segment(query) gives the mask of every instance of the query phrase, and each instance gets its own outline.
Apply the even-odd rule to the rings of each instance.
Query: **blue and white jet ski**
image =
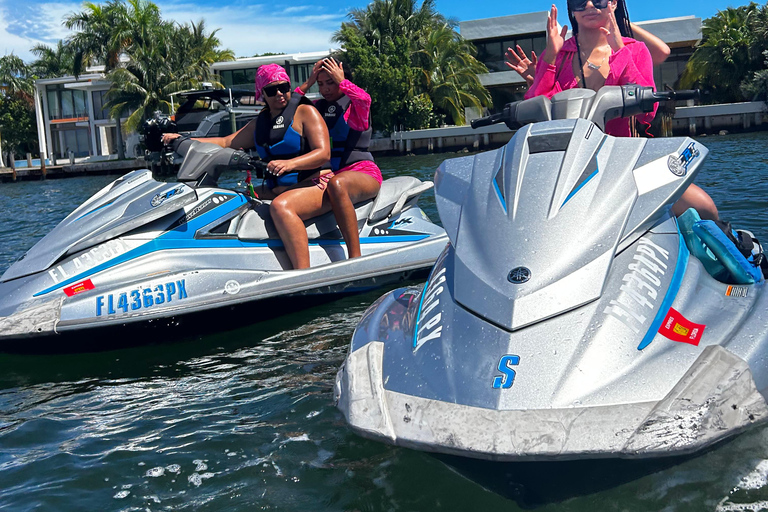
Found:
[[[336,402],[352,429],[364,437],[419,450],[497,461],[570,460],[601,458],[650,458],[694,453],[768,419],[768,296],[760,263],[765,260],[759,243],[747,232],[725,231],[711,221],[701,221],[693,210],[675,219],[670,207],[693,181],[709,151],[693,138],[617,138],[604,134],[605,121],[650,111],[655,102],[685,98],[685,94],[661,93],[634,85],[593,90],[577,89],[509,104],[501,113],[476,123],[506,122],[510,128],[521,127],[503,149],[445,161],[435,174],[437,207],[450,240],[423,288],[404,288],[385,294],[367,310],[354,332],[349,353],[336,378]]]
[[[197,318],[226,329],[222,314],[245,304],[241,318],[251,318],[265,303],[254,309],[252,302],[289,297],[289,312],[299,307],[299,298],[326,299],[335,295],[359,292],[427,273],[448,241],[444,230],[431,222],[417,204],[419,196],[434,185],[406,176],[385,180],[377,197],[356,206],[363,256],[348,260],[344,243],[332,212],[305,222],[310,244],[311,269],[293,270],[269,216],[269,204],[217,186],[218,177],[224,169],[250,169],[254,163],[246,153],[186,139],[177,150],[186,155],[175,183],[156,182],[149,170],[133,171],[108,185],[76,209],[0,277],[0,350],[32,350],[41,343],[28,344],[27,338],[72,333],[77,341],[91,340],[90,348],[110,348],[111,337],[95,337],[93,329],[139,325],[148,326],[190,324]],[[59,349],[66,349],[57,338],[50,342]]]

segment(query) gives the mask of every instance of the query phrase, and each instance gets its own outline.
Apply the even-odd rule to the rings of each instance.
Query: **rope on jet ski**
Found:
[[[248,195],[253,198],[258,199],[259,199],[259,197],[255,191],[253,186],[252,183],[252,178],[250,170],[246,170],[246,178],[245,182],[247,187]]]

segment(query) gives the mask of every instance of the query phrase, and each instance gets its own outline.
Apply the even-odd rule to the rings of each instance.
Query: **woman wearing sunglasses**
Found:
[[[552,5],[547,24],[547,44],[544,53],[538,60],[534,81],[525,98],[543,95],[550,97],[563,90],[579,87],[597,90],[606,85],[638,84],[644,86],[654,86],[652,58],[645,44],[628,37],[623,37],[622,33],[631,33],[626,8],[623,0],[568,0],[568,14],[573,27],[573,36],[565,41],[567,25],[558,30],[556,5]],[[695,208],[702,219],[719,220],[718,211],[711,197],[698,186],[691,184],[671,210],[679,216],[689,208]],[[606,123],[606,133],[615,136],[632,136],[630,119],[614,119]],[[652,112],[637,116],[636,120],[648,127],[655,114],[656,106]]]
[[[270,214],[293,266],[297,269],[308,268],[310,263],[307,234],[304,221],[331,209],[324,201],[324,175],[331,172],[329,162],[331,156],[328,129],[320,114],[308,100],[300,95],[292,95],[289,77],[283,68],[276,64],[262,65],[257,71],[255,88],[256,100],[265,102],[266,106],[257,117],[235,133],[225,137],[194,138],[196,140],[217,144],[226,148],[248,149],[255,147],[261,158],[267,162],[267,171],[272,175],[265,180],[259,193],[261,198],[271,199]],[[162,140],[167,144],[179,134],[165,134]]]
[[[650,53],[654,67],[661,64],[669,57],[671,52],[669,46],[659,38],[630,21],[629,26],[629,33],[625,33],[622,29],[623,24],[618,24],[623,37],[631,37],[645,44]],[[505,64],[511,69],[517,72],[526,82],[528,87],[532,86],[535,76],[535,72],[537,61],[537,55],[532,49],[529,57],[520,45],[516,45],[516,49],[508,48],[505,54]]]
[[[335,174],[327,183],[327,196],[346,244],[349,258],[359,257],[361,253],[356,213],[353,205],[358,202],[373,198],[378,194],[382,181],[381,172],[368,149],[371,137],[370,113],[371,97],[362,89],[351,82],[342,64],[331,57],[317,62],[308,80],[294,91],[298,94],[304,95],[314,83],[318,84],[321,97],[314,104],[327,124],[331,139],[331,167]]]

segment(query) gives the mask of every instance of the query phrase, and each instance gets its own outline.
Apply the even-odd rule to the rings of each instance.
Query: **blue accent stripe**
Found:
[[[569,200],[579,191],[593,178],[599,173],[599,167],[589,175],[579,186],[572,190],[561,205],[561,210]]]
[[[501,192],[497,182],[496,179],[492,179],[492,182],[495,190],[503,208],[505,213],[507,213],[507,206],[503,196]]]
[[[666,294],[661,304],[660,308],[643,339],[637,349],[642,350],[652,342],[677,295],[685,273],[689,257],[689,252],[681,233],[679,233],[679,248],[675,271]]]
[[[182,239],[163,236],[148,242],[109,261],[97,266],[33,295],[35,297],[46,294],[128,261],[162,250],[187,249],[212,249],[233,247],[237,248],[282,247],[283,243],[278,239],[273,239],[262,241],[245,241],[237,239],[220,239],[198,240],[192,238]],[[418,235],[364,237],[360,239],[360,244],[390,243],[419,241],[431,235]],[[345,243],[340,239],[320,239],[309,243],[310,246],[340,246]]]
[[[74,222],[75,222],[97,211],[110,205],[115,201],[113,200],[98,207],[90,211],[85,213],[73,221]]]

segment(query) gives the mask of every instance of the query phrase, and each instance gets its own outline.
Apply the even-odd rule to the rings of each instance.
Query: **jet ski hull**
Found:
[[[443,162],[436,175],[436,204],[451,242],[436,263],[424,288],[403,288],[384,295],[366,311],[354,332],[348,356],[336,377],[336,401],[351,428],[362,436],[419,450],[496,461],[554,461],[611,458],[658,458],[693,454],[768,420],[768,297],[765,279],[757,267],[764,254],[756,242],[747,258],[716,226],[711,233],[706,222],[674,217],[669,209],[693,180],[708,150],[692,139],[621,139],[603,135],[592,120],[581,118],[545,119],[523,126],[503,149]],[[578,89],[553,97],[551,110],[545,98],[523,101],[514,110],[528,122],[539,112],[558,114],[555,103],[594,98],[595,93]],[[635,97],[635,90],[603,88],[593,105]],[[590,113],[587,107],[559,112]],[[716,268],[714,258],[729,270]]]
[[[417,204],[419,194],[432,185],[406,176],[386,181],[377,199],[357,206],[362,256],[350,260],[332,213],[328,213],[307,222],[311,268],[294,271],[271,222],[268,203],[251,202],[241,194],[217,188],[194,188],[178,183],[165,184],[154,181],[148,171],[137,171],[116,181],[82,205],[5,272],[0,282],[0,351],[36,350],[24,339],[136,324],[161,323],[211,310],[220,310],[289,296],[297,309],[302,299],[318,296],[336,297],[401,282],[429,269],[448,241],[443,229],[431,223]]]

